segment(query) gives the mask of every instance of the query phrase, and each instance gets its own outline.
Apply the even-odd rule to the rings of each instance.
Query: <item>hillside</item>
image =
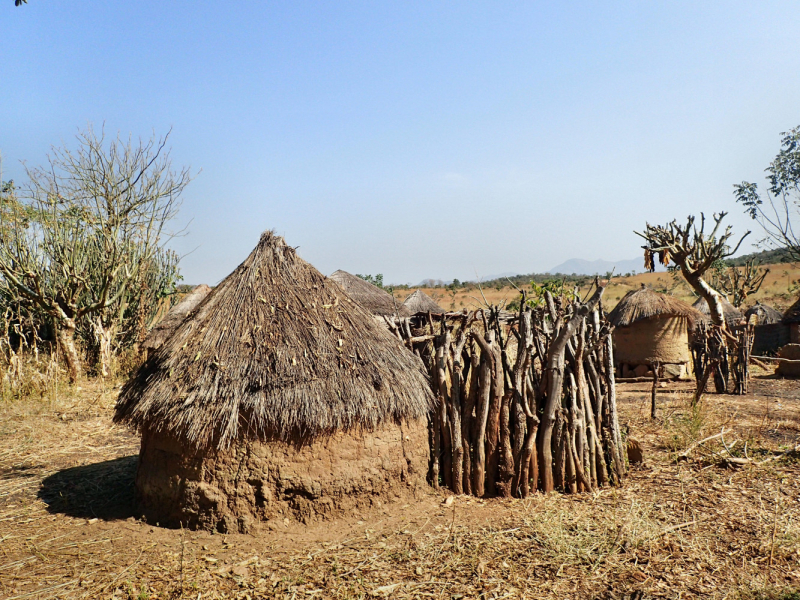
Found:
[[[480,307],[483,302],[481,292],[490,304],[508,303],[517,299],[520,295],[507,278],[483,283],[480,289],[475,285],[470,284],[454,289],[443,287],[422,288],[444,308],[448,310],[474,309]],[[751,305],[758,301],[771,305],[780,310],[788,308],[800,294],[800,265],[796,263],[777,263],[764,265],[771,270],[759,292],[748,298],[747,305]],[[604,298],[605,307],[609,310],[629,291],[639,288],[643,284],[649,286],[658,291],[671,294],[690,303],[695,301],[696,297],[682,279],[673,277],[671,273],[661,272],[623,276],[614,276]],[[553,275],[539,274],[513,276],[510,281],[520,289],[530,289],[530,281],[540,282],[554,279]],[[577,286],[583,294],[588,293],[594,278],[587,276],[570,277],[563,277],[568,284]],[[395,289],[395,295],[401,302],[417,288]]]

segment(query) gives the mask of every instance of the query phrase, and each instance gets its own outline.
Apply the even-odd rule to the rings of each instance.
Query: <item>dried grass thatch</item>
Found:
[[[338,270],[328,277],[338,284],[350,298],[365,308],[374,315],[381,316],[392,316],[396,313],[402,317],[410,316],[409,311],[400,304],[396,303],[394,298],[384,290],[356,276],[342,270]]]
[[[782,321],[783,317],[782,313],[773,307],[757,302],[754,306],[748,309],[743,315],[747,318],[754,314],[757,318],[757,325],[767,325],[779,323]]]
[[[303,442],[327,433],[361,427],[372,429],[386,422],[424,418],[434,402],[421,361],[407,350],[366,312],[272,232],[265,232],[251,255],[208,296],[191,319],[185,320],[155,355],[140,368],[122,390],[116,408],[115,421],[174,436],[183,443],[201,447],[213,445],[223,448],[239,437]]]
[[[639,289],[628,292],[618,303],[609,315],[609,320],[614,327],[626,327],[638,321],[655,317],[683,317],[687,318],[691,327],[695,321],[702,318],[698,311],[679,299],[660,293],[643,286]]]
[[[726,299],[724,297],[720,297],[722,304],[724,318],[728,327],[738,325],[743,318],[743,314]],[[704,319],[710,319],[710,310],[708,304],[704,298],[699,298],[693,305],[694,308],[704,315]]]
[[[788,324],[800,323],[800,299],[799,299],[787,309],[783,316],[782,321],[783,323]]]
[[[170,309],[164,317],[151,329],[141,347],[150,352],[157,350],[172,334],[183,321],[205,298],[211,292],[211,288],[205,284],[200,284],[192,289],[183,299]]]
[[[413,315],[423,313],[442,314],[447,312],[442,308],[429,296],[421,290],[416,290],[403,302],[403,306]]]

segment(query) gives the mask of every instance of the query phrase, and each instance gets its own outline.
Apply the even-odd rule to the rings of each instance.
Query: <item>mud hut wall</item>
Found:
[[[158,433],[143,432],[136,486],[138,504],[149,521],[172,526],[247,532],[259,521],[290,518],[305,522],[328,517],[366,505],[377,504],[411,492],[416,494],[424,485],[429,460],[426,423],[419,421],[398,425],[391,423],[373,431],[356,430],[338,433],[301,445],[273,442],[246,441],[222,451],[195,452],[175,440]]]
[[[685,317],[665,316],[659,316],[637,321],[629,326],[616,328],[613,335],[615,350],[615,358],[618,365],[624,364],[633,365],[647,365],[657,362],[664,364],[680,364],[690,362],[691,358],[689,346],[688,321]]]

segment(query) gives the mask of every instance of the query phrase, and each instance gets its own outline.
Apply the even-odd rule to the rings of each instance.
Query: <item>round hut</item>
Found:
[[[783,318],[783,314],[773,307],[757,302],[754,306],[750,307],[744,314],[744,318],[757,317],[756,326],[779,324]]]
[[[620,377],[644,376],[650,374],[652,365],[658,363],[665,377],[679,378],[690,372],[691,357],[689,343],[689,332],[701,315],[685,302],[642,286],[640,290],[632,290],[623,297],[609,315],[609,320],[615,328],[613,334],[615,360]]]
[[[800,299],[798,299],[783,315],[782,323],[788,326],[791,343],[796,344],[800,343]]]
[[[116,406],[115,421],[129,424],[141,430],[142,440],[135,485],[138,507],[147,520],[165,525],[247,532],[259,521],[290,518],[306,521],[416,492],[424,484],[428,460],[426,417],[434,402],[422,363],[336,285],[303,260],[279,237],[267,231],[249,257],[209,294],[190,319],[186,319],[122,389]]]
[[[728,301],[728,300],[721,296],[720,299],[722,303],[723,314],[727,327],[731,328],[740,324],[743,318],[743,314]],[[710,310],[708,304],[704,298],[699,298],[692,306],[703,315],[705,320],[710,320],[711,318]]]
[[[211,292],[211,288],[207,285],[201,284],[196,286],[175,305],[167,313],[150,331],[144,341],[142,347],[145,351],[147,357],[151,356],[170,336],[183,321],[205,298]]]
[[[432,314],[444,314],[446,311],[442,308],[429,296],[419,289],[406,298],[402,305],[413,315],[430,312]]]
[[[356,276],[341,270],[337,270],[328,277],[338,284],[347,296],[379,318],[386,316],[393,316],[397,313],[401,317],[408,317],[411,313],[401,304],[397,303],[393,297],[384,290]]]

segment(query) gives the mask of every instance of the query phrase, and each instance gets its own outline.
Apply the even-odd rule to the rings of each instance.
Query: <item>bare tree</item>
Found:
[[[723,266],[715,270],[712,277],[712,287],[719,290],[727,295],[729,301],[736,307],[740,307],[749,296],[757,293],[771,269],[761,267],[756,258],[748,258],[741,267],[733,266],[727,267]]]
[[[120,301],[172,235],[164,227],[178,212],[181,194],[190,180],[189,169],[173,170],[166,145],[169,134],[136,143],[116,138],[107,143],[102,130],[99,136],[90,127],[77,135],[78,149],[54,148],[45,167],[26,169],[29,183],[12,202],[6,202],[0,214],[0,276],[0,284],[12,295],[19,296],[53,319],[71,379],[76,380],[82,371],[80,355],[75,343],[75,331],[81,319],[97,316]]]
[[[652,272],[654,268],[655,255],[664,266],[674,263],[692,289],[708,303],[712,320],[717,325],[724,328],[725,324],[720,294],[703,277],[715,262],[735,254],[750,231],[746,232],[733,249],[727,243],[733,235],[730,225],[720,234],[721,223],[727,213],[721,212],[713,215],[714,223],[713,230],[707,235],[705,231],[706,220],[702,212],[699,230],[695,224],[695,216],[689,216],[685,225],[679,225],[675,219],[665,226],[653,226],[647,223],[644,233],[634,232],[647,242],[643,247],[645,251],[645,268]]]
[[[757,184],[744,181],[740,184],[734,185],[734,192],[737,202],[743,205],[750,217],[759,223],[767,236],[762,243],[772,248],[779,248],[787,250],[795,261],[800,261],[800,241],[797,230],[800,225],[797,221],[800,216],[798,209],[800,205],[800,126],[781,134],[781,148],[775,158],[766,169],[768,185],[766,192],[763,196],[759,193]]]

